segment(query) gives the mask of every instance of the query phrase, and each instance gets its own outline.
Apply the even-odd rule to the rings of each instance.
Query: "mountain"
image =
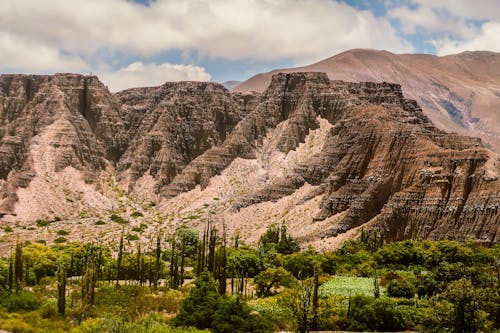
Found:
[[[500,153],[500,53],[480,51],[463,53],[441,57],[425,54],[395,54],[385,51],[366,49],[355,49],[337,55],[308,66],[275,70],[268,73],[258,74],[234,88],[234,91],[253,91],[262,92],[269,85],[272,75],[281,72],[285,73],[310,71],[327,73],[330,79],[358,82],[368,81],[375,82],[397,82],[401,85],[406,97],[414,99],[421,105],[424,112],[439,128],[452,132],[481,137],[488,147]]]
[[[227,89],[231,91],[234,88],[242,83],[241,81],[227,81],[222,83],[222,85]]]
[[[448,133],[436,128],[414,100],[405,98],[400,84],[388,83],[332,81],[324,72],[276,73],[263,93],[230,92],[220,84],[204,82],[167,83],[158,87],[129,89],[112,95],[95,76],[64,74],[52,76],[0,75],[0,182],[2,193],[0,226],[11,226],[15,232],[0,231],[0,250],[6,251],[15,239],[54,241],[58,230],[67,230],[69,240],[95,239],[112,245],[123,228],[116,214],[131,222],[124,227],[127,233],[139,232],[147,246],[161,229],[168,234],[178,225],[185,224],[202,229],[208,218],[221,228],[224,222],[229,237],[238,234],[249,243],[254,243],[270,223],[286,223],[290,232],[303,243],[322,248],[334,248],[363,229],[378,229],[389,241],[408,238],[429,239],[453,238],[462,240],[472,238],[488,244],[500,241],[500,160],[496,154],[484,147],[479,139]],[[52,221],[44,228],[40,220]]]

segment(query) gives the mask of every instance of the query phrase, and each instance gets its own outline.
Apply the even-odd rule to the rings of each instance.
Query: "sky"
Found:
[[[237,0],[0,0],[0,73],[26,73],[47,74],[65,72],[95,74],[113,91],[140,86],[153,86],[169,81],[189,80],[222,82],[232,80],[244,80],[258,73],[276,69],[310,64],[353,48],[369,48],[387,50],[396,53],[425,53],[444,55],[477,50],[500,51],[500,0]]]

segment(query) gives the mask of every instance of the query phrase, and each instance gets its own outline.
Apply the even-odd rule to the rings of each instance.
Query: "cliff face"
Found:
[[[269,223],[286,222],[291,232],[303,242],[326,248],[334,247],[363,228],[376,228],[383,231],[388,239],[418,238],[439,239],[451,237],[459,239],[474,238],[487,243],[500,241],[500,160],[477,139],[443,132],[435,127],[414,100],[405,99],[399,84],[383,83],[331,81],[325,73],[302,73],[275,74],[268,88],[260,94],[230,93],[220,84],[191,82],[169,83],[158,87],[130,89],[113,95],[94,77],[75,75],[37,76],[1,76],[0,176],[3,194],[2,213],[26,222],[47,216],[73,217],[83,210],[96,218],[106,217],[124,202],[111,189],[114,176],[129,198],[139,197],[159,200],[158,211],[174,222],[188,221],[195,227],[204,225],[200,217],[210,214],[217,220],[225,220],[229,234],[238,233],[249,242],[255,241]]]
[[[25,75],[0,75],[0,177],[2,181],[2,200],[0,206],[0,213],[6,214],[14,212],[14,204],[18,201],[20,193],[17,189],[27,188],[32,184],[26,199],[26,205],[38,215],[48,214],[50,209],[50,198],[57,190],[55,184],[61,181],[59,174],[68,167],[80,171],[83,182],[92,183],[97,173],[105,168],[109,161],[117,160],[124,148],[123,125],[114,99],[97,77],[67,74],[51,76]],[[65,188],[65,184],[61,184],[61,191],[74,191]],[[27,212],[23,211],[20,215],[32,216]],[[32,182],[36,177],[40,182]],[[42,198],[45,194],[47,201]],[[36,193],[43,191],[48,193]]]
[[[159,87],[131,89],[115,94],[121,106],[121,113],[124,120],[127,135],[130,139],[128,148],[118,164],[118,172],[123,183],[127,185],[129,192],[138,189],[159,192],[194,159],[212,147],[220,146],[234,127],[246,114],[252,106],[253,95],[231,94],[221,85],[213,83],[180,82],[182,83],[168,83]]]
[[[481,137],[486,144],[494,150],[500,153],[500,115],[499,111],[500,97],[500,53],[482,51],[468,52],[440,57],[426,54],[395,54],[385,51],[366,49],[353,49],[307,66],[296,68],[280,69],[256,75],[232,89],[236,91],[264,91],[270,84],[272,75],[282,72],[286,73],[311,71],[327,73],[330,79],[360,82],[397,82],[401,84],[406,97],[417,100],[424,112],[438,128],[466,135]]]
[[[307,240],[334,237],[365,224],[384,229],[388,238],[477,238],[487,242],[498,241],[500,190],[498,162],[478,139],[445,133],[432,125],[415,101],[405,99],[399,85],[386,83],[348,83],[340,81],[331,81],[322,73],[275,74],[268,89],[264,91],[255,109],[238,124],[222,145],[211,149],[197,158],[166,187],[166,196],[171,197],[196,186],[209,187],[210,179],[227,168],[237,159],[255,160],[259,168],[260,176],[243,195],[231,199],[233,211],[229,211],[232,220],[245,219],[245,209],[291,197],[306,186],[314,187],[297,202],[303,204],[316,198],[319,202],[317,209],[302,217],[293,230],[300,235],[308,226],[321,221],[330,220],[329,225],[307,236]],[[322,140],[309,140],[308,136],[317,131],[322,132]],[[290,207],[281,207],[283,215],[276,219],[294,219],[286,212]],[[306,140],[313,148],[308,153],[302,145]],[[295,155],[292,164],[289,157]]]

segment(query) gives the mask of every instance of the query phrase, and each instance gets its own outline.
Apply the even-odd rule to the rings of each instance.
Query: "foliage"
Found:
[[[406,330],[409,327],[407,327],[403,313],[394,301],[388,298],[375,298],[361,295],[357,295],[350,300],[349,311],[348,315],[352,322],[346,327],[350,330],[365,330],[388,331]]]
[[[20,291],[11,294],[7,296],[3,301],[2,299],[1,305],[6,308],[8,312],[28,311],[32,311],[38,309],[41,305],[40,300],[33,294],[29,292],[25,291]]]
[[[251,308],[245,303],[238,298],[226,297],[221,297],[217,303],[217,309],[214,314],[211,327],[213,332],[218,333],[236,333],[253,332],[257,333],[272,332],[271,325],[257,314],[251,312]]]
[[[374,296],[374,279],[372,278],[361,277],[339,276],[334,276],[332,279],[326,282],[319,287],[319,294],[321,297],[342,296],[352,296],[357,295]],[[380,288],[383,295],[385,291],[384,288]]]
[[[296,281],[292,274],[284,269],[282,266],[277,268],[269,268],[255,276],[254,281],[256,288],[257,292],[257,296],[262,297],[266,297],[272,295],[280,286],[287,287],[291,287]]]
[[[286,270],[290,272],[298,279],[303,279],[314,276],[315,274],[320,272],[323,260],[323,256],[319,254],[313,250],[309,250],[304,252],[294,253],[286,257],[285,257],[283,265]]]
[[[392,297],[394,297],[413,298],[416,292],[416,289],[413,283],[413,282],[408,279],[400,278],[402,279],[394,279],[390,281],[387,287],[387,294]]]
[[[195,286],[191,291],[188,297],[183,300],[181,304],[181,308],[179,313],[172,322],[174,326],[194,326],[200,329],[210,328],[212,324],[217,303],[220,296],[218,293],[217,286],[212,276],[206,272],[204,272],[195,280]]]
[[[300,247],[299,245],[292,236],[287,234],[287,229],[284,223],[279,226],[277,224],[273,224],[269,226],[265,233],[261,235],[258,244],[258,250],[261,254],[268,253],[274,251],[278,253],[285,254],[289,254],[300,251]]]
[[[128,224],[129,222],[130,221],[126,220],[122,217],[116,214],[111,214],[109,218],[114,222],[118,223],[119,224]]]
[[[491,324],[487,319],[488,315],[484,308],[486,296],[485,291],[476,289],[470,281],[466,279],[461,279],[451,282],[443,293],[434,299],[433,314],[431,318],[432,327],[438,326],[441,328],[446,328],[453,332],[457,332],[461,333],[483,331],[487,330]]]
[[[36,225],[39,227],[44,227],[49,225],[50,223],[51,222],[45,219],[39,219],[37,220],[36,221]]]

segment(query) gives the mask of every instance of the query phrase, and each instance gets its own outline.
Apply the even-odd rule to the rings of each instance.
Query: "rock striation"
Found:
[[[178,222],[189,220],[195,226],[203,225],[198,217],[206,213],[226,220],[229,233],[240,233],[251,242],[269,223],[285,222],[300,240],[317,246],[348,235],[352,237],[359,228],[377,228],[390,240],[410,238],[429,239],[453,238],[462,240],[473,238],[488,244],[500,241],[500,158],[483,146],[480,139],[447,133],[435,127],[415,100],[405,98],[400,84],[387,83],[331,81],[326,73],[312,72],[273,74],[269,87],[261,93],[231,93],[220,84],[203,82],[167,83],[158,87],[129,89],[112,95],[95,76],[64,74],[52,76],[2,75],[0,79],[0,172],[2,196],[1,213],[27,220],[58,214],[72,218],[83,209],[97,216],[109,213],[121,204],[114,193],[107,191],[105,179],[116,177],[122,190],[130,196],[144,197],[159,201],[158,210]],[[50,199],[51,209],[41,208]],[[27,214],[27,208],[39,207]]]

